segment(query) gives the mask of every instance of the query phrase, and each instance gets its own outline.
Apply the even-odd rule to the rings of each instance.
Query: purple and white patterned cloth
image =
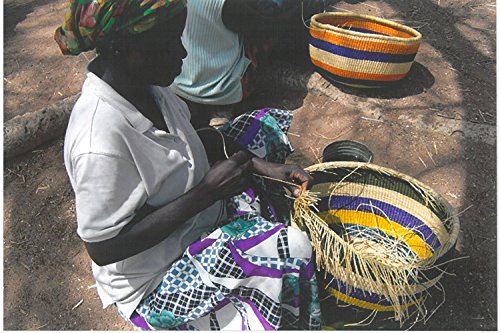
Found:
[[[292,153],[293,149],[286,134],[291,124],[293,115],[289,111],[273,108],[264,108],[250,112],[241,115],[225,125],[220,130],[224,136],[255,155],[269,162],[278,163],[285,163],[286,157]],[[231,198],[228,205],[228,216],[234,218],[240,217],[244,215],[261,216],[270,221],[283,223],[286,225],[290,225],[290,209],[293,202],[286,197],[282,186],[274,182],[257,177],[253,177],[253,186],[239,196]]]
[[[228,201],[228,211],[231,222],[215,230],[208,236],[190,245],[183,255],[166,273],[161,284],[141,302],[131,318],[127,318],[132,324],[145,330],[164,329],[193,330],[267,330],[290,329],[311,330],[320,329],[321,317],[311,244],[305,233],[276,221],[280,216],[268,201],[269,192],[279,196],[282,187],[275,189],[263,180],[255,179],[253,187]],[[292,115],[286,111],[267,108],[242,115],[220,129],[225,135],[255,154],[269,161],[283,163],[286,157],[292,150],[286,134],[291,122]]]
[[[162,284],[140,304],[131,320],[134,324],[146,329],[215,330],[266,330],[289,329],[311,330],[320,328],[320,309],[317,297],[317,287],[309,240],[301,231],[278,223],[272,223],[258,217],[248,221],[240,219],[216,230],[207,237],[190,245],[181,259],[176,262],[165,275]]]

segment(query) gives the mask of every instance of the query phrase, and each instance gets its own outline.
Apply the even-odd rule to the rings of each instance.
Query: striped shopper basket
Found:
[[[345,85],[362,88],[372,88],[383,87],[403,79],[411,68],[421,42],[421,34],[412,28],[384,19],[371,16],[352,13],[327,12],[314,15],[311,19],[309,48],[311,61],[325,77]]]
[[[426,320],[431,311],[426,308],[426,299],[432,290],[443,290],[440,280],[445,273],[449,258],[459,233],[459,221],[451,206],[433,190],[413,178],[393,170],[368,163],[354,162],[327,162],[306,168],[314,178],[313,188],[295,200],[293,222],[309,234],[315,252],[317,266],[324,270],[327,275],[325,289],[340,303],[371,311],[375,315],[379,312],[392,313],[401,325],[409,319]]]

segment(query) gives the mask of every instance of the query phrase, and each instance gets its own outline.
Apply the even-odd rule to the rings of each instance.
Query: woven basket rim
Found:
[[[318,163],[305,168],[306,171],[321,171],[326,169],[339,168],[351,168],[366,169],[379,172],[382,172],[391,176],[399,178],[419,187],[423,189],[431,195],[435,199],[444,206],[450,220],[452,228],[450,231],[450,240],[444,247],[441,253],[445,253],[453,246],[457,239],[460,229],[460,222],[458,216],[455,212],[455,210],[447,200],[431,188],[423,183],[412,177],[392,169],[376,165],[376,164],[360,162],[327,162],[323,163]]]
[[[311,17],[311,24],[310,28],[315,27],[345,35],[349,35],[383,41],[400,42],[415,44],[421,41],[422,37],[421,33],[414,29],[404,25],[385,19],[373,16],[355,13],[335,12],[326,12],[322,13],[316,14]],[[343,17],[360,18],[369,21],[382,24],[409,33],[415,37],[408,38],[371,34],[348,30],[331,25],[318,22],[318,20],[324,17]]]

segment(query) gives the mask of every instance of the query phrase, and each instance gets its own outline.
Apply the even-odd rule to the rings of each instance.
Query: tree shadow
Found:
[[[266,107],[273,107],[285,110],[292,110],[300,108],[303,104],[304,99],[308,93],[307,87],[294,87],[293,94],[290,94],[290,87],[284,87],[280,85],[265,83],[267,82],[258,81],[256,85],[256,89],[254,93],[238,105],[238,114]]]
[[[53,0],[35,0],[21,1],[7,0],[4,4],[4,44],[14,35],[14,31],[17,24],[25,19],[29,13],[33,12],[36,7],[42,6],[53,2]]]
[[[460,161],[465,170],[465,176],[464,205],[472,204],[471,209],[461,216],[462,228],[466,236],[463,255],[471,255],[469,260],[459,262],[453,270],[457,277],[443,279],[444,289],[451,291],[447,296],[448,309],[437,312],[429,323],[416,325],[414,329],[455,329],[460,330],[497,329],[497,302],[496,295],[498,287],[495,282],[497,274],[496,261],[496,203],[495,176],[484,170],[496,170],[496,159],[481,160],[481,152],[487,156],[495,156],[495,146],[477,143],[463,139],[461,143],[464,154],[469,156]],[[456,78],[456,82],[460,90],[465,92],[462,106],[465,111],[464,120],[481,119],[479,107],[495,108],[495,100],[485,103],[484,96],[496,96],[496,65],[492,58],[488,57],[453,24],[461,19],[453,14],[452,10],[439,6],[437,1],[421,0],[418,4],[418,12],[412,19],[439,18],[423,30],[424,40],[426,34],[442,38],[431,38],[427,41],[450,65]],[[383,0],[401,13],[408,13],[416,3],[393,0]],[[484,240],[478,244],[478,237],[485,237],[492,248],[487,248]],[[487,193],[480,195],[480,189],[477,184],[485,185]],[[495,38],[490,38],[491,49],[495,50]],[[444,36],[436,31],[447,31]],[[451,313],[455,319],[450,321]],[[472,164],[469,159],[476,160]]]

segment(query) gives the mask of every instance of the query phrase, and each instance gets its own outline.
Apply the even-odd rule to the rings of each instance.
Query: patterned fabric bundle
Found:
[[[310,193],[317,195],[315,202],[316,213],[302,205],[297,205],[300,198],[296,200],[296,214],[293,219],[300,227],[308,231],[316,253],[317,264],[325,269],[328,276],[326,290],[341,302],[377,312],[382,311],[394,312],[396,318],[402,323],[414,313],[419,313],[424,318],[428,313],[424,303],[431,287],[438,286],[443,273],[443,267],[438,268],[437,260],[443,257],[455,243],[459,233],[459,222],[448,203],[432,190],[411,177],[375,165],[355,162],[329,162],[307,168],[316,181]]]
[[[147,330],[162,329],[195,330],[263,330],[292,329],[312,330],[320,328],[321,316],[314,265],[310,243],[305,234],[296,229],[277,222],[275,210],[261,193],[280,192],[261,182],[255,182],[251,188],[228,201],[227,206],[230,223],[214,230],[210,235],[190,245],[183,255],[165,274],[163,280],[153,293],[143,300],[129,320],[132,324]],[[283,161],[292,150],[286,134],[293,116],[287,111],[268,108],[241,115],[223,127],[221,131],[240,145],[267,160],[275,162]],[[272,219],[263,218],[266,212],[260,207],[270,209]]]
[[[223,126],[220,130],[224,135],[242,148],[269,162],[284,164],[286,157],[292,153],[293,149],[286,133],[291,124],[292,114],[288,111],[272,108],[264,108],[259,110],[245,113]],[[289,225],[290,221],[290,211],[292,204],[290,200],[286,198],[282,186],[276,186],[276,183],[267,181],[259,177],[253,176],[253,182],[255,186],[245,193],[246,199],[241,201],[241,197],[233,197],[229,213],[236,217],[247,214],[251,211],[257,212],[269,221],[280,222]],[[248,205],[256,205],[251,210]]]
[[[250,112],[240,115],[233,121],[227,124],[220,129],[222,133],[236,142],[241,147],[247,149],[257,156],[273,163],[284,163],[287,156],[292,152],[292,148],[286,133],[291,123],[292,115],[290,112],[278,109],[270,108],[263,108],[263,109]]]
[[[141,303],[131,321],[137,326],[147,329],[212,330],[263,330],[292,329],[311,330],[320,328],[320,314],[313,260],[297,250],[303,239],[297,238],[298,230],[286,227],[282,224],[269,222],[260,217],[248,220],[239,219],[215,231],[204,239],[190,245],[184,256],[175,263],[165,275],[162,283],[152,294]]]
[[[391,21],[371,16],[351,13],[335,13],[330,12],[314,15],[311,20],[310,33],[310,55],[312,63],[318,68],[320,73],[333,80],[349,86],[368,88],[381,87],[403,79],[411,68],[421,42],[421,35],[418,31]]]
[[[70,0],[68,9],[65,15],[63,23],[56,31],[54,37],[64,55],[77,55],[82,52],[94,49],[97,44],[118,33],[129,34],[139,34],[152,28],[158,20],[170,18],[185,8],[185,2],[181,0]]]

